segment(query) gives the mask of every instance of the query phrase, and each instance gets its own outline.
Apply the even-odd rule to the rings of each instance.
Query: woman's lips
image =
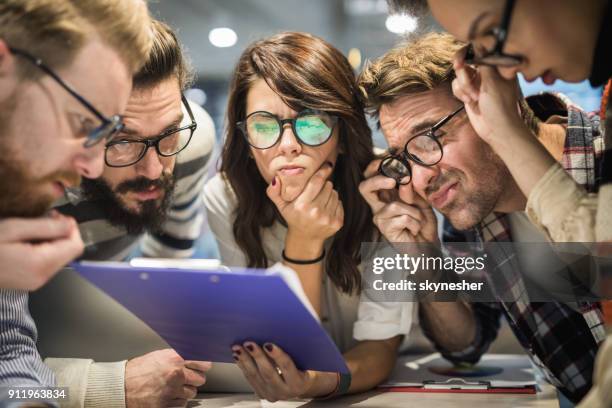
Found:
[[[293,166],[283,167],[277,172],[281,175],[286,176],[290,176],[299,175],[303,173],[305,169],[304,168],[304,167]]]
[[[447,204],[453,199],[455,195],[457,190],[458,182],[455,182],[439,190],[435,194],[430,195],[429,199],[431,203],[435,208],[440,209],[444,207]]]

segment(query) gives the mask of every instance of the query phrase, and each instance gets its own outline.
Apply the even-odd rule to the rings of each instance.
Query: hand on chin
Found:
[[[277,176],[281,182],[281,196],[283,200],[287,202],[291,202],[295,200],[303,191],[307,183],[311,176],[311,174],[306,174],[306,172],[296,175],[284,175],[279,173]]]

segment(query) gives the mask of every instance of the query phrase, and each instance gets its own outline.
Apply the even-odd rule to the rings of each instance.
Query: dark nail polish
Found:
[[[272,186],[275,186],[276,182],[276,177],[274,177],[272,181]]]
[[[272,352],[273,350],[273,345],[270,343],[266,343],[264,346],[265,350],[268,352]]]
[[[254,350],[254,348],[252,344],[248,344],[247,346],[246,344],[246,347],[249,352],[253,352]]]
[[[240,349],[237,349],[233,350],[236,355],[240,356],[242,351]]]
[[[234,360],[237,361],[239,360],[239,357],[235,354],[232,355]]]

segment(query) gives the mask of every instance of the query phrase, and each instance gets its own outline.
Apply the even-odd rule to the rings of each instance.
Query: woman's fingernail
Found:
[[[239,361],[239,359],[238,355],[234,354],[232,356],[235,361]]]
[[[233,350],[236,355],[240,356],[242,352],[240,349],[235,349]]]
[[[253,352],[254,350],[254,348],[252,344],[249,344],[245,345],[245,346],[249,352]]]
[[[276,184],[276,177],[274,177],[272,181],[272,186],[275,186]]]
[[[264,347],[267,352],[272,352],[273,350],[273,345],[270,343],[266,343],[265,345],[264,343]]]

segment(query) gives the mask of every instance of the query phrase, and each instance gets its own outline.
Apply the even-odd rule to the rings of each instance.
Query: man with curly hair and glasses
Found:
[[[371,163],[360,189],[373,210],[375,223],[386,238],[393,243],[431,244],[438,246],[458,241],[472,242],[487,249],[488,266],[485,272],[486,280],[495,292],[494,302],[423,302],[418,305],[421,327],[444,357],[453,362],[476,363],[497,336],[500,319],[503,315],[525,351],[553,384],[572,401],[579,401],[591,387],[595,356],[605,336],[601,311],[596,303],[555,301],[553,297],[535,300],[527,288],[527,277],[537,277],[543,273],[539,258],[564,263],[548,244],[545,235],[529,221],[524,211],[526,199],[503,161],[479,135],[479,127],[466,112],[469,107],[453,94],[453,60],[456,53],[467,45],[446,34],[431,33],[392,50],[366,67],[360,78],[360,85],[390,147],[389,155]],[[538,122],[520,97],[517,103],[534,138],[563,165],[568,173],[590,191],[596,188],[598,168],[592,164],[603,151],[597,124],[585,112],[566,102],[567,118],[565,122]],[[505,243],[542,243],[537,257],[526,256],[524,251],[504,251]],[[397,185],[399,198],[391,203],[382,200],[385,191],[394,190]],[[443,235],[439,236],[434,208],[444,217]]]

